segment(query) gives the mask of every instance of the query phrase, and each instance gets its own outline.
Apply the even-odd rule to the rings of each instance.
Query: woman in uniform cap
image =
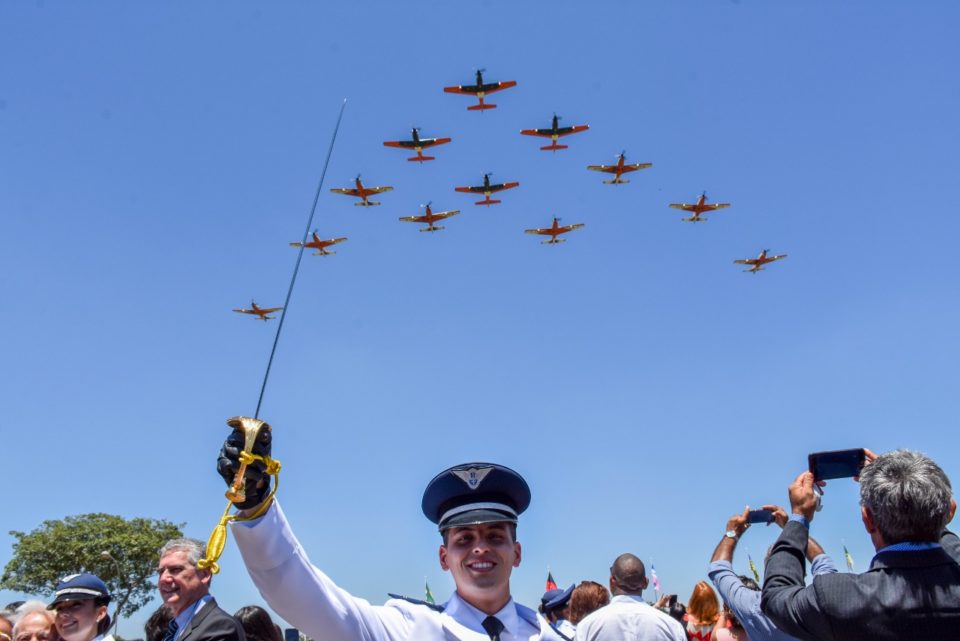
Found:
[[[111,619],[106,609],[111,597],[104,582],[93,574],[82,573],[64,577],[56,587],[54,600],[47,608],[55,611],[55,625],[62,641],[113,641],[113,637],[107,634],[111,625]]]

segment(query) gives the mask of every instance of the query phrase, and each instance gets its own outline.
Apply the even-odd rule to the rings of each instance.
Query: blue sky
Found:
[[[281,500],[312,559],[349,591],[379,604],[389,591],[420,595],[425,576],[439,599],[453,588],[435,559],[439,538],[418,510],[423,486],[439,469],[468,460],[495,460],[519,470],[533,487],[533,502],[519,529],[525,557],[512,582],[518,600],[536,602],[549,566],[560,583],[605,578],[611,559],[627,550],[655,563],[665,590],[689,596],[731,514],[745,506],[780,501],[811,451],[867,446],[878,452],[904,446],[927,452],[958,480],[956,326],[960,320],[954,259],[958,223],[951,202],[960,163],[955,2],[741,2],[230,3],[10,2],[0,11],[0,209],[3,213],[2,298],[5,469],[12,482],[0,534],[0,564],[10,559],[10,529],[30,530],[46,519],[94,511],[186,521],[188,534],[205,539],[223,506],[214,460],[229,416],[253,412],[275,326],[229,313],[234,306],[281,303],[317,182],[339,104],[349,101],[314,223],[322,234],[349,236],[333,258],[305,257],[261,413],[276,429],[276,455],[284,464]],[[872,554],[858,517],[854,483],[833,483],[813,532],[839,560],[844,540],[862,570]],[[229,611],[260,600],[231,543],[213,591]],[[442,86],[468,82],[479,65],[490,80],[518,80],[518,87],[491,97],[496,110],[467,113],[468,98],[443,94]],[[414,127],[455,138],[422,167],[380,144]],[[550,155],[518,130],[548,125],[553,112],[592,129],[569,139],[570,149]],[[488,210],[452,190],[487,173],[522,184]],[[359,172],[367,183],[394,185],[379,208],[362,209],[327,189],[348,185]],[[584,166],[613,161],[619,152],[654,166],[615,188]],[[702,193],[733,206],[694,226],[666,206]],[[435,235],[397,221],[427,203],[463,211]],[[547,225],[555,215],[587,226],[558,247],[542,246],[523,229]],[[731,263],[765,248],[790,257],[754,277]],[[740,546],[760,558],[776,532],[753,530]],[[135,637],[146,610],[119,630]]]

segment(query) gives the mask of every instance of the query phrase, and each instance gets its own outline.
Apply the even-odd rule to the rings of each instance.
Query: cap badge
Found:
[[[61,583],[65,583],[73,580],[80,576],[82,576],[78,573],[74,574],[73,574],[62,577],[60,580]]]
[[[476,490],[480,485],[488,474],[493,470],[493,467],[485,467],[483,468],[475,468],[452,470],[452,473],[461,479],[472,490]]]

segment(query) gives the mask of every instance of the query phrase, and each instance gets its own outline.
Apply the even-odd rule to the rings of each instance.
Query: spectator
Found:
[[[571,594],[570,605],[570,621],[575,626],[588,615],[609,603],[610,595],[606,587],[593,581],[582,581]]]
[[[686,637],[682,626],[670,617],[644,602],[641,595],[648,582],[642,560],[631,554],[623,554],[616,559],[611,569],[609,583],[613,597],[608,605],[599,609],[585,617],[577,624],[576,641],[686,641]]]
[[[243,626],[247,641],[284,641],[282,636],[266,610],[257,606],[245,606],[238,610],[233,616]]]
[[[709,641],[719,619],[719,607],[716,594],[710,585],[705,581],[700,581],[695,587],[687,605],[686,628],[686,636],[689,641]]]
[[[218,607],[216,601],[209,593],[212,574],[209,569],[200,569],[197,565],[204,552],[204,544],[194,539],[175,539],[166,543],[160,551],[158,588],[164,603],[173,617],[163,641],[178,641],[189,634],[191,641],[245,641],[243,629],[235,619]]]
[[[957,638],[960,627],[960,540],[945,528],[957,509],[948,477],[931,459],[919,453],[899,450],[878,456],[867,450],[867,462],[860,475],[861,518],[876,550],[870,569],[861,575],[842,573],[815,576],[811,587],[804,584],[804,563],[810,526],[818,504],[813,475],[808,471],[800,474],[789,488],[791,515],[769,557],[762,594],[762,609],[779,628],[799,639],[831,641],[927,641]]]
[[[5,611],[0,613],[0,641],[12,641],[13,622],[10,614]]]
[[[162,605],[154,611],[147,620],[144,626],[145,641],[163,641],[168,629],[170,623],[173,619],[173,615],[165,605]]]
[[[793,637],[778,629],[760,609],[761,598],[760,587],[750,578],[737,576],[733,571],[732,562],[734,553],[740,538],[750,526],[747,520],[748,508],[742,514],[731,516],[726,525],[726,532],[714,552],[707,572],[722,600],[742,625],[751,641],[792,641]],[[824,553],[820,545],[810,536],[807,544],[806,555],[811,564],[811,571],[814,576],[838,572],[832,559]],[[762,508],[772,510],[774,523],[783,528],[788,520],[788,515],[782,507],[767,505]]]
[[[711,641],[748,641],[749,638],[745,629],[729,607],[728,608],[725,604],[717,625],[711,637]]]
[[[100,578],[92,574],[83,573],[64,577],[56,587],[54,599],[46,609],[55,611],[55,624],[59,637],[65,641],[112,641],[113,637],[107,634],[111,625],[111,620],[107,610],[111,598],[106,586]]]
[[[568,589],[557,589],[546,591],[541,599],[539,611],[553,628],[563,639],[572,640],[575,634],[575,626],[569,620],[569,607],[571,596],[575,587],[572,583]]]
[[[14,641],[57,641],[58,638],[54,623],[54,614],[46,609],[46,605],[38,601],[27,601],[17,608],[16,619],[13,630]]]

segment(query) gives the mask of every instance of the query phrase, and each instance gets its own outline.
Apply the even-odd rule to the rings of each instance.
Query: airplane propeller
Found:
[[[423,203],[420,207],[422,208],[426,208],[431,206],[432,205],[432,201],[428,201],[428,203],[424,204]]]

